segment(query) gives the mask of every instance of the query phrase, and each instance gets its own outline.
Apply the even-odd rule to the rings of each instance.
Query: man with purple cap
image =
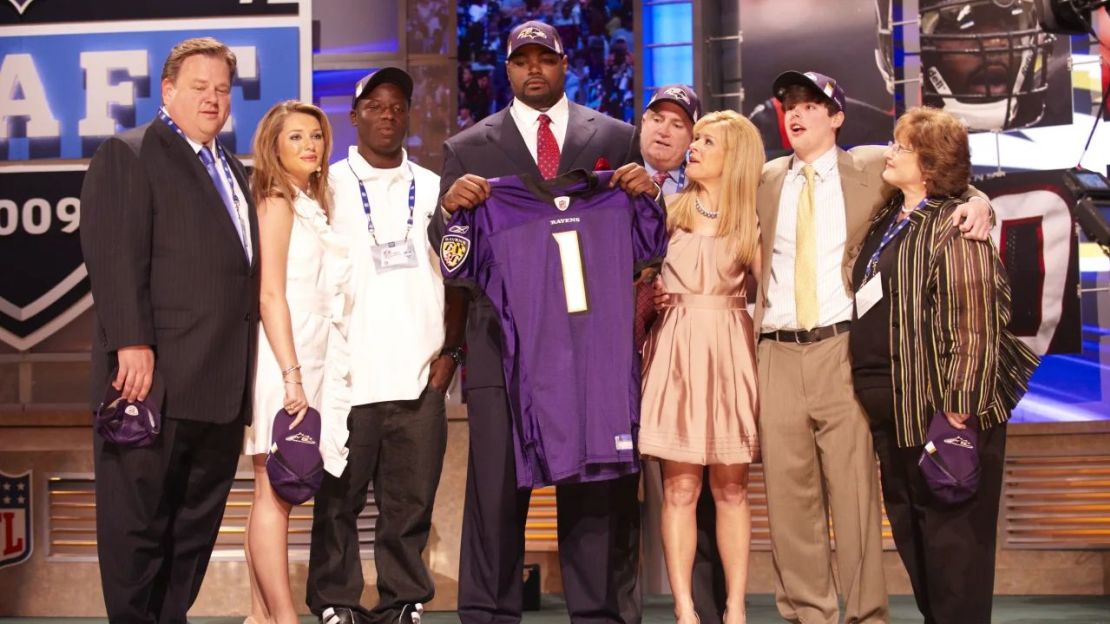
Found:
[[[634,127],[569,101],[563,92],[568,62],[556,28],[536,20],[515,26],[508,36],[506,70],[515,96],[512,104],[445,142],[445,160],[441,182],[442,218],[432,219],[428,236],[437,250],[452,212],[476,207],[490,197],[489,178],[527,174],[537,179],[551,179],[575,169],[615,169],[611,183],[634,195],[658,196],[660,191],[640,164]],[[531,490],[518,490],[509,403],[502,365],[501,329],[494,306],[485,295],[474,294],[468,311],[466,395],[471,438],[460,556],[458,611],[463,624],[520,622],[521,615],[524,530]],[[609,480],[558,486],[558,531],[565,597],[572,622],[608,622],[640,621],[639,603],[635,599],[639,541],[638,474]]]
[[[462,357],[465,300],[452,295],[457,289],[445,288],[426,236],[426,223],[438,218],[439,176],[409,160],[403,145],[408,132],[414,83],[403,69],[385,66],[356,82],[349,116],[358,138],[344,159],[331,166],[334,195],[332,228],[351,240],[353,302],[349,330],[351,386],[347,469],[338,477],[327,474],[314,503],[311,550],[306,588],[308,606],[323,624],[383,623],[418,624],[424,604],[435,596],[434,581],[422,557],[431,529],[431,518],[446,445],[445,392]],[[371,484],[378,514],[374,529],[378,604],[368,611],[359,604],[364,588],[358,522]]]
[[[645,168],[662,190],[665,196],[681,191],[685,184],[685,168],[686,152],[693,139],[692,130],[700,115],[700,100],[695,91],[686,85],[674,84],[657,89],[647,106],[642,118],[640,132],[640,148]]]
[[[776,79],[772,90],[784,109],[786,131],[794,153],[766,163],[757,196],[757,210],[761,227],[764,276],[756,295],[754,322],[761,334],[758,352],[761,413],[759,423],[766,487],[778,610],[787,621],[835,624],[839,618],[837,587],[844,595],[844,622],[889,622],[889,617],[883,569],[878,475],[868,420],[855,395],[849,361],[848,336],[854,314],[851,268],[872,216],[883,206],[886,188],[880,176],[885,164],[885,150],[872,145],[846,151],[837,147],[838,134],[845,121],[845,93],[837,81],[820,73],[787,71]],[[985,236],[991,224],[987,202],[968,202],[959,213],[966,236]],[[829,518],[836,537],[834,556],[829,537]]]

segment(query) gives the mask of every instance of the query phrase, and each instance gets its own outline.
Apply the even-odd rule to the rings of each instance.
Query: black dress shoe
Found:
[[[355,610],[347,607],[326,607],[323,611],[319,619],[319,624],[359,624],[360,621]]]

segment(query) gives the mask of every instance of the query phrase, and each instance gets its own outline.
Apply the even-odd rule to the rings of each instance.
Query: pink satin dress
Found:
[[[725,239],[678,230],[672,234],[661,274],[666,292],[671,293],[671,304],[652,327],[644,349],[642,369],[642,401],[639,449],[644,456],[700,465],[751,463],[759,458],[757,423],[759,409],[755,357],[756,339],[752,319],[746,308],[745,283],[749,272],[729,257]]]

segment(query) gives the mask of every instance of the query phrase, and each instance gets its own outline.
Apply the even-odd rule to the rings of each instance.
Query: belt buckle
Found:
[[[803,345],[811,344],[814,341],[810,339],[803,341],[802,337],[810,338],[813,330],[799,330],[794,334],[795,342],[796,344]]]

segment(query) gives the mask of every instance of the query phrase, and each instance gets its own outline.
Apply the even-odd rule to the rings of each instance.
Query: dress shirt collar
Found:
[[[396,179],[407,181],[412,179],[413,173],[407,157],[407,151],[402,147],[402,160],[399,166],[391,168],[376,168],[369,164],[360,154],[356,145],[349,146],[347,161],[358,179],[365,182],[376,181],[392,182]]]
[[[532,108],[515,97],[511,105],[511,112],[520,132],[533,131],[538,125],[538,119],[541,114],[547,114],[554,126],[564,127],[568,124],[569,112],[569,104],[565,94],[548,111],[542,111]]]
[[[813,167],[818,181],[826,179],[836,171],[838,156],[838,148],[834,146],[810,163]],[[792,181],[802,175],[802,169],[806,163],[796,156],[792,157],[791,167],[788,176],[789,180]]]
[[[199,155],[200,151],[205,145],[195,141],[190,138],[183,132],[179,133],[189,144],[195,154]],[[215,153],[215,139],[206,145],[213,151],[213,157],[218,157]],[[160,108],[166,115],[172,119],[165,107]]]

